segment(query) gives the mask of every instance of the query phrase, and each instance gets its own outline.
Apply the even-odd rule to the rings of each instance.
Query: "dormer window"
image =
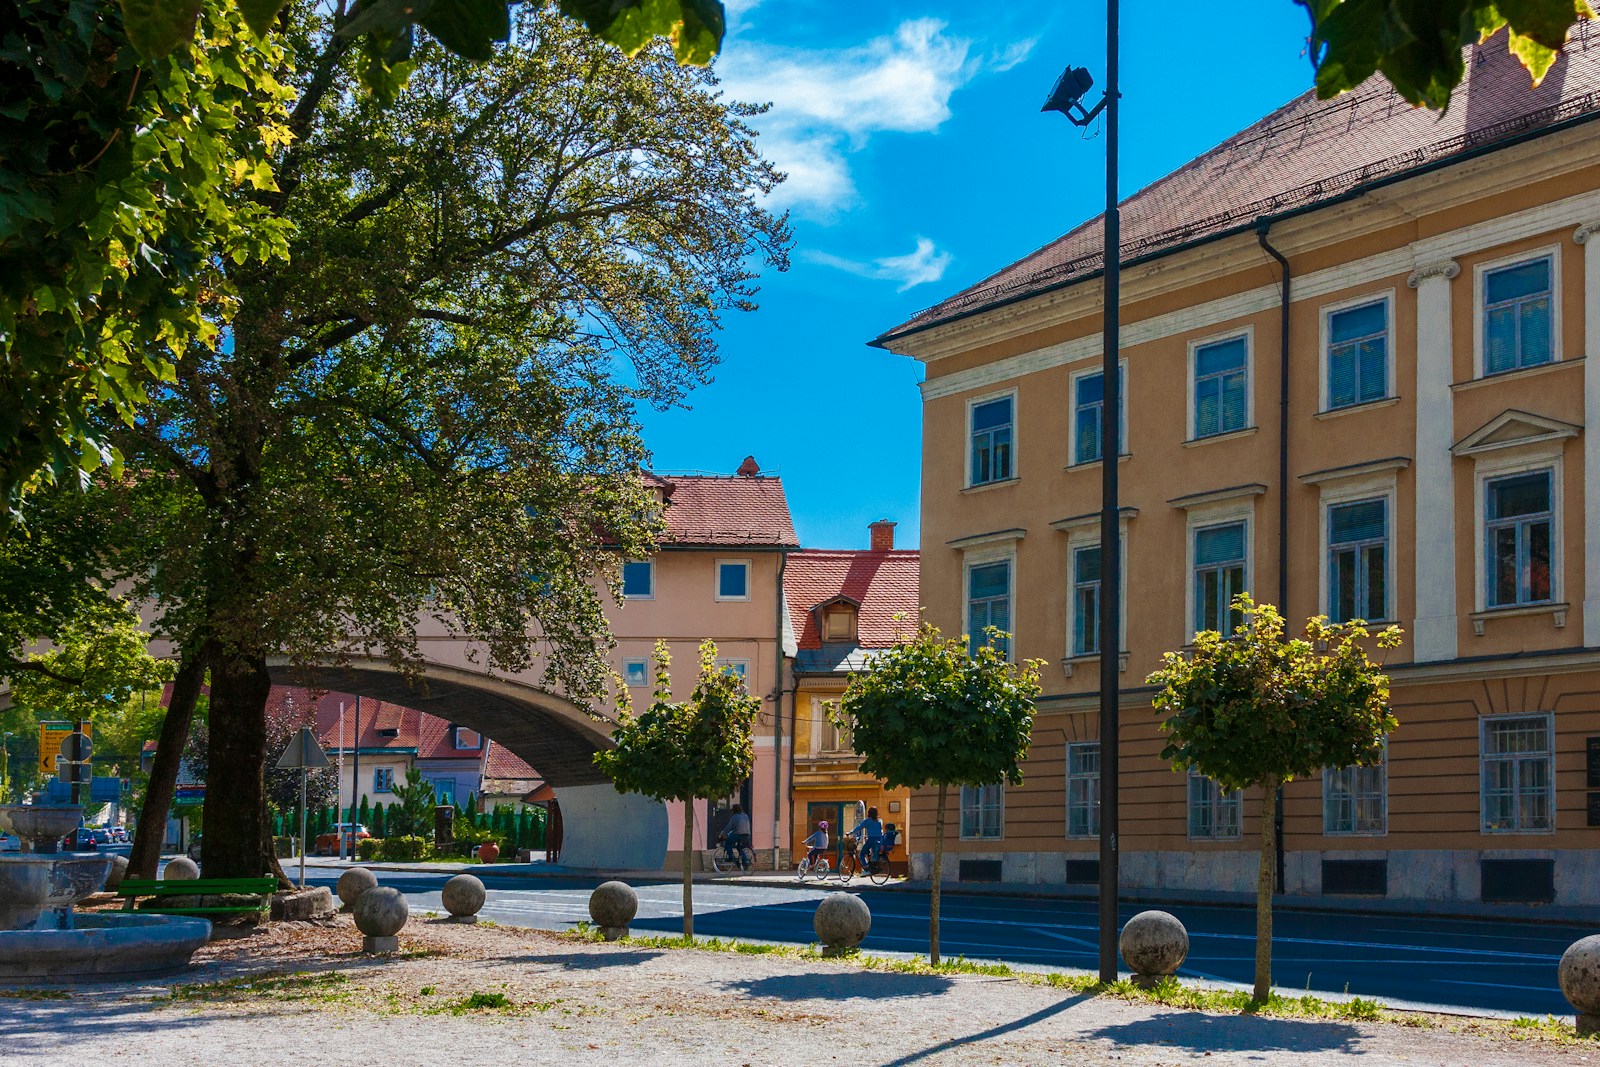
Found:
[[[481,749],[482,745],[481,735],[476,731],[454,724],[451,728],[452,740],[452,748],[459,750],[475,751]]]
[[[823,616],[822,639],[826,642],[852,642],[856,640],[857,624],[857,613],[855,608],[846,604],[839,604],[827,609]]]
[[[813,610],[821,640],[825,643],[856,643],[858,639],[859,604],[851,598],[841,596],[820,604]]]

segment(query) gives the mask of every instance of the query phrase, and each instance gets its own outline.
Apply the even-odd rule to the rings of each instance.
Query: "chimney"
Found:
[[[871,537],[870,546],[870,551],[877,552],[885,552],[892,551],[895,546],[895,538],[894,531],[897,523],[889,520],[879,520],[868,525]]]
[[[747,456],[737,470],[736,475],[747,478],[759,476],[761,468],[753,456]]]

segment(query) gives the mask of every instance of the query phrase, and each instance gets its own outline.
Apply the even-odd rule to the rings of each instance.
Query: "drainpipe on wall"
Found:
[[[1287,619],[1289,614],[1287,602],[1288,580],[1289,438],[1290,311],[1291,299],[1291,270],[1289,262],[1268,240],[1271,223],[1270,219],[1260,218],[1256,225],[1259,246],[1277,262],[1281,270],[1280,317],[1280,382],[1278,504],[1278,609]],[[1283,789],[1278,790],[1275,825],[1276,853],[1276,893],[1283,894],[1285,887],[1285,861]]]
[[[775,620],[775,676],[773,693],[774,779],[773,824],[773,872],[781,870],[781,806],[783,775],[782,747],[783,733],[782,720],[784,681],[784,654],[783,637],[786,608],[784,592],[784,578],[787,562],[787,551],[781,551],[776,586],[777,590]]]

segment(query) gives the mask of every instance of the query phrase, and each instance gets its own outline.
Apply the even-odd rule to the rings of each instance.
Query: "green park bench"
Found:
[[[136,910],[147,913],[198,916],[218,914],[244,915],[269,911],[271,895],[278,889],[277,879],[270,877],[255,878],[166,880],[123,879],[116,891],[117,896],[126,900],[125,910],[135,910],[137,899],[143,897],[156,898],[156,902]],[[192,906],[187,903],[169,905],[162,903],[164,898],[220,897],[221,896],[255,896],[255,902],[213,906]]]

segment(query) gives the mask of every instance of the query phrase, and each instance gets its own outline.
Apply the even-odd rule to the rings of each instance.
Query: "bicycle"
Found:
[[[860,865],[858,849],[859,843],[855,837],[845,836],[840,842],[840,851],[838,865],[838,876],[840,881],[847,883],[853,879],[860,871]]]
[[[797,881],[804,882],[809,874],[820,880],[825,880],[829,875],[830,869],[830,863],[826,855],[819,855],[813,862],[809,853],[797,863]]]
[[[742,873],[750,871],[754,867],[755,857],[752,847],[747,841],[742,841],[736,846],[730,845],[726,839],[726,835],[719,835],[717,846],[710,851],[710,864],[714,872],[722,873],[725,869],[731,871],[736,869]]]
[[[886,885],[892,876],[889,864],[890,854],[897,844],[899,834],[893,829],[892,825],[885,833],[878,846],[873,852],[864,872],[871,882],[878,885]]]

